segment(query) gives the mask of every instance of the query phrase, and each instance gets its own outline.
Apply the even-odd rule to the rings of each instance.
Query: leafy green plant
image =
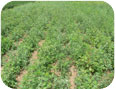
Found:
[[[8,4],[2,12],[1,18],[1,22],[2,50],[1,49],[2,55],[2,64],[3,68],[2,73],[2,79],[5,84],[12,88],[31,89],[67,89],[71,88],[72,83],[70,79],[74,74],[70,69],[74,65],[76,74],[74,80],[72,80],[74,85],[73,88],[78,89],[93,89],[103,88],[109,85],[112,81],[114,73],[114,31],[113,12],[110,6],[103,2],[80,2],[77,1],[73,2],[37,2],[25,4],[28,2],[12,2]],[[20,82],[15,79],[20,75],[22,70],[26,70],[27,73],[23,75]],[[32,59],[35,50],[37,55],[36,59]],[[5,60],[8,53],[9,60],[6,63]],[[14,49],[15,55],[13,52]]]
[[[3,37],[2,38],[2,43],[1,48],[2,46],[1,51],[2,51],[1,54],[4,55],[12,46],[13,41],[11,40],[9,39],[11,38]]]

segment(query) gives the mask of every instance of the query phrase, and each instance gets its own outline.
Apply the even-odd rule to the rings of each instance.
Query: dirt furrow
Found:
[[[18,88],[21,88],[19,86],[22,79],[25,74],[27,74],[27,71],[25,70],[23,70],[19,73],[21,74],[17,76],[16,79],[18,83]]]
[[[37,44],[41,47],[42,46],[45,41],[46,40],[42,40]]]
[[[2,59],[5,58],[4,61],[6,63],[10,60],[10,56],[9,53],[13,55],[14,55],[18,54],[16,52],[16,50],[11,51],[13,50],[10,50],[10,51],[6,53],[6,54],[2,56]],[[15,47],[18,47],[23,41],[23,39],[21,39],[20,41],[19,39],[18,45]],[[1,72],[2,71],[4,66],[2,66]],[[15,45],[17,44],[15,43],[14,43]]]
[[[70,89],[74,89],[76,85],[75,84],[75,79],[77,75],[77,72],[74,65],[72,65],[70,69],[71,74],[70,79],[70,85],[71,83]]]
[[[57,76],[61,76],[61,72],[55,69],[52,69],[51,72],[55,74]],[[57,61],[51,65],[56,66],[57,66],[58,62]]]
[[[18,86],[19,86],[21,81],[24,75],[28,73],[27,70],[22,70],[24,71],[21,71],[19,75],[18,75],[16,79],[18,83]],[[38,53],[36,49],[32,54],[32,57],[30,59],[30,64],[33,64],[35,60],[39,59],[38,58],[38,54],[37,56]],[[42,40],[37,44],[41,47],[45,40]],[[19,88],[21,87],[18,87],[18,89]]]
[[[3,55],[2,59],[3,57],[6,58],[5,62],[8,62],[10,58],[9,56],[9,52],[10,54],[13,53],[11,54],[16,55],[16,50],[11,50],[8,52],[4,55]],[[23,41],[23,39],[20,39],[17,46],[16,43],[14,43],[16,46],[17,48]]]
[[[30,60],[30,64],[33,64],[35,60],[39,59],[38,58],[38,54],[37,56],[38,52],[35,50],[32,54],[32,56]]]

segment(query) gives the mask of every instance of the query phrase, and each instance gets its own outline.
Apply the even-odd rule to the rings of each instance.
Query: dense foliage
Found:
[[[12,1],[8,3],[3,7],[3,10],[8,9],[14,8],[14,7],[26,4],[31,2],[32,4],[32,1],[27,1],[29,2],[25,1]]]
[[[112,8],[107,4],[103,2],[34,2],[30,2],[30,3],[23,5],[18,6],[11,9],[7,9],[2,11],[2,25],[1,29],[2,33],[2,63],[3,67],[2,74],[2,79],[5,84],[12,88],[17,88],[19,87],[24,89],[53,88],[57,89],[62,88],[66,89],[71,87],[70,80],[70,74],[71,76],[70,68],[72,65],[75,66],[77,74],[74,82],[75,84],[75,88],[80,89],[87,88],[85,89],[95,88],[93,89],[107,87],[112,81],[114,74],[114,18],[114,14]],[[26,70],[27,72],[23,77],[19,85],[16,78],[22,70]],[[36,63],[31,63],[30,60],[32,54],[36,49],[38,53],[38,60],[32,60]],[[5,55],[11,50],[15,50],[17,52],[9,54],[9,60],[5,63]],[[37,45],[41,40],[45,40],[42,46]],[[17,46],[16,42],[20,42],[21,39],[23,39],[22,43]],[[54,71],[61,74],[58,75],[52,72]]]

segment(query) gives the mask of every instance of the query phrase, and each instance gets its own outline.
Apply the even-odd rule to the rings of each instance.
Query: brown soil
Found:
[[[2,56],[7,58],[6,59],[5,61],[8,62],[9,60],[9,56],[7,55],[8,53],[8,52],[4,55]],[[19,40],[17,48],[22,42],[23,42],[23,38]],[[14,53],[12,54],[16,55],[16,50],[14,50],[10,53]],[[16,42],[13,43],[16,45]],[[23,36],[26,37],[26,35]]]
[[[23,41],[23,39],[20,39],[18,43],[19,46]]]
[[[17,80],[19,83],[24,75],[25,74],[28,72],[25,70],[23,70],[19,73],[21,74],[17,76],[16,80]]]
[[[11,59],[10,58],[8,53],[12,54],[12,55],[16,56],[17,54],[16,50],[12,50],[14,51],[11,51],[5,54],[6,55],[2,56],[6,58],[5,62],[7,62]]]
[[[60,72],[55,70],[51,70],[51,72],[58,76],[61,76],[61,73]]]
[[[9,53],[13,55],[16,55],[16,50],[10,51],[12,50],[9,51],[4,55],[1,57],[5,59],[4,60],[6,63],[10,60]]]
[[[6,59],[5,62],[8,62],[9,61],[9,57],[6,53],[3,57],[7,58]]]
[[[75,87],[75,82],[74,82],[77,75],[77,73],[74,65],[72,65],[70,69],[70,71],[72,75],[70,77],[70,85],[71,83],[70,89],[74,89]]]
[[[46,40],[42,40],[37,44],[41,47],[42,46],[45,41]]]
[[[22,37],[24,38],[19,39],[18,45],[20,45],[23,41],[23,40],[27,35],[26,34]]]
[[[34,59],[35,60],[38,58],[37,55],[38,57],[37,53],[38,54],[37,50],[33,52],[32,55],[31,60],[30,58],[30,63],[34,63]],[[42,46],[45,41],[46,40],[42,40],[37,44],[41,47]]]
[[[32,59],[37,59],[37,51],[34,51],[32,54]]]
[[[28,71],[24,70],[19,73],[21,74],[17,76],[16,79],[18,83],[18,85],[20,85],[20,82],[25,74],[27,74],[27,72]],[[17,87],[19,88],[21,87]]]
[[[99,83],[100,83],[105,80],[108,80],[110,78],[108,77],[111,73],[111,71],[106,71],[105,74],[107,75],[103,75],[101,78],[98,82]],[[113,78],[112,79],[113,81]]]
[[[52,64],[54,66],[55,66],[59,63],[57,61]]]
[[[33,59],[34,60],[36,60],[38,57],[37,58],[38,54],[37,56],[38,52],[36,51],[35,50],[32,54],[32,56],[30,60],[31,63],[34,63]],[[41,47],[42,46],[45,40],[42,40],[37,44]]]
[[[37,57],[38,55],[37,56],[38,52],[36,51],[35,50],[32,54],[32,58],[31,56],[30,63],[32,63],[33,65],[34,61],[35,60],[39,57]]]
[[[14,44],[17,48],[23,41],[23,38],[19,39],[19,42],[18,43],[14,42]]]
[[[20,76],[19,74],[16,79],[18,83],[18,86],[19,86],[21,81],[24,75],[28,73],[26,72],[28,71],[24,70],[20,72]],[[32,57],[30,59],[30,63],[33,64],[36,59],[38,59],[37,55],[38,57],[37,53],[38,54],[37,50],[36,50],[32,53]],[[43,44],[45,40],[41,40],[38,44],[39,46],[43,46],[41,45]],[[22,41],[24,40],[20,40],[20,44]],[[21,87],[18,87],[18,89],[19,88]]]
[[[18,86],[19,86],[21,81],[24,75],[28,73],[26,72],[28,71],[24,70],[22,71],[21,71],[19,75],[18,75],[16,79],[18,83]],[[32,54],[32,56],[30,60],[30,63],[33,64],[34,63],[34,59],[35,61],[38,57],[37,56],[37,51],[34,51]],[[18,87],[18,89],[19,88],[21,87]]]
[[[53,69],[52,68],[51,72],[58,76],[61,76],[61,72]],[[58,64],[57,60],[56,62],[51,65],[56,66]]]

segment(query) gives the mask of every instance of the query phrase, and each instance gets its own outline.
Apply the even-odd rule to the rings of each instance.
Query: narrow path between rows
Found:
[[[37,56],[38,53],[36,49],[32,54],[32,56],[30,60],[30,64],[33,64],[36,59],[38,59],[38,54]]]
[[[70,69],[70,71],[72,75],[70,77],[70,85],[71,83],[70,89],[74,89],[76,85],[75,84],[75,79],[77,75],[76,69],[74,65],[72,65]]]
[[[20,73],[16,78],[16,79],[18,83],[18,87],[16,88],[21,88],[19,86],[24,75],[28,73],[26,70],[21,71]],[[30,64],[33,64],[36,59],[37,61],[38,57],[38,53],[36,49],[32,54],[32,57],[30,59]],[[41,47],[42,46],[45,40],[42,40],[37,44]]]
[[[61,76],[61,72],[55,69],[52,69],[51,72],[55,74],[57,76]],[[51,65],[56,66],[57,66],[58,62],[57,61]]]
[[[42,40],[37,44],[41,47],[42,46],[45,41],[46,40]]]
[[[6,64],[10,59],[10,58],[8,54],[10,52],[10,54],[13,53],[11,54],[16,55],[16,50],[15,50],[7,52],[6,54],[2,56],[2,58],[5,57],[7,59],[4,60]],[[23,38],[21,39],[20,39],[17,46],[15,47],[17,47],[23,42]],[[4,66],[1,65],[1,71],[2,71]],[[15,45],[17,44],[15,43],[14,43]]]
[[[25,74],[27,74],[27,71],[26,70],[22,70],[20,73],[19,77],[18,75],[16,79],[18,83],[18,88],[21,88],[19,87],[20,83],[20,82]]]

